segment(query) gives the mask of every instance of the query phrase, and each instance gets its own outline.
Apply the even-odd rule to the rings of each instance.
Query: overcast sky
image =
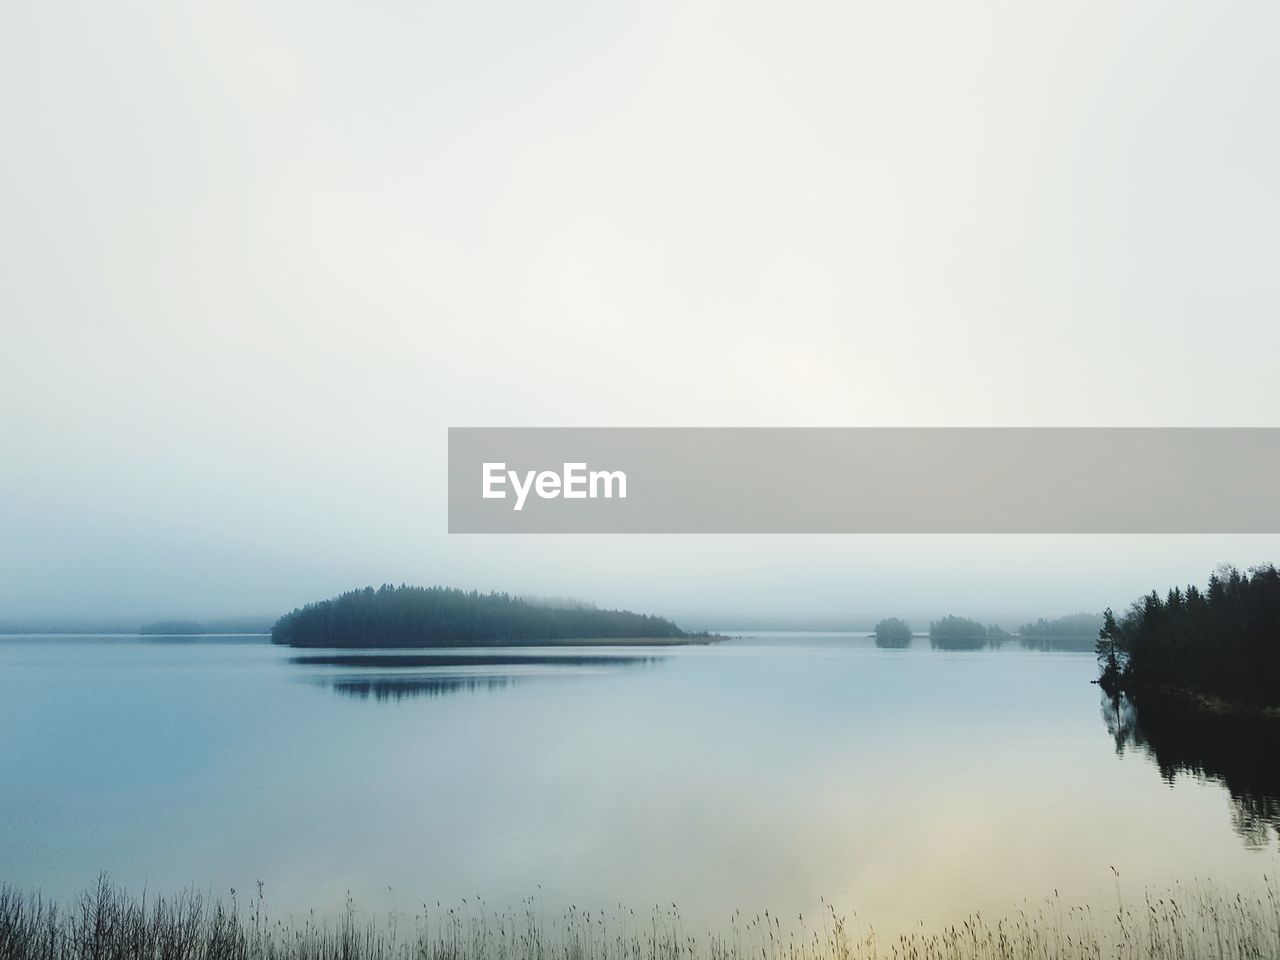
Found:
[[[1125,603],[1147,588],[1205,578],[1216,563],[1280,560],[1279,537],[449,537],[445,532],[445,429],[451,425],[1274,425],[1280,336],[1279,6],[1271,2],[884,3],[616,2],[307,2],[9,4],[0,16],[0,203],[0,617],[272,613],[358,585],[389,580],[565,594],[666,613],[1051,614]]]

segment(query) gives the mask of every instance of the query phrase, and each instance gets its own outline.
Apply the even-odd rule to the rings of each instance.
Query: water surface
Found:
[[[1275,729],[1191,720],[1100,698],[1090,654],[1026,651],[1009,644],[997,651],[877,650],[866,637],[835,634],[761,634],[713,647],[361,652],[287,650],[254,638],[2,638],[0,651],[0,878],[67,897],[104,870],[129,888],[249,891],[260,878],[275,914],[339,911],[348,895],[373,912],[481,897],[492,907],[515,905],[530,894],[554,907],[678,904],[689,925],[722,927],[732,910],[813,913],[821,896],[883,930],[954,921],[976,908],[994,916],[1058,891],[1068,901],[1113,902],[1116,869],[1126,889],[1197,877],[1253,885],[1276,867]]]

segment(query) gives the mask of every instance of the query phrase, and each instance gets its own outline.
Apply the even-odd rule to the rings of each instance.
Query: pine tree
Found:
[[[1121,629],[1115,619],[1112,609],[1108,607],[1104,612],[1104,623],[1099,631],[1095,651],[1103,667],[1100,683],[1105,689],[1112,690],[1118,687],[1121,677],[1121,670],[1117,653],[1117,644],[1121,636]]]

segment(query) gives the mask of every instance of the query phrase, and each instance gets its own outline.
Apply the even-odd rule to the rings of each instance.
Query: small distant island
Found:
[[[1011,636],[1006,631],[996,625],[986,626],[973,619],[952,615],[948,615],[930,624],[929,636],[932,647],[945,650],[975,650],[990,646],[998,646]]]
[[[930,644],[936,650],[975,650],[998,647],[1016,636],[1025,648],[1044,650],[1088,650],[1093,648],[1097,630],[1103,619],[1101,615],[1076,614],[1050,621],[1042,618],[1036,622],[1024,624],[1018,633],[1010,633],[998,625],[986,625],[967,617],[948,615],[930,623],[929,632]],[[911,646],[913,632],[909,622],[897,617],[888,617],[877,622],[873,631],[876,647],[890,649],[902,649]]]
[[[483,593],[440,586],[424,587],[384,585],[378,588],[368,587],[301,607],[281,617],[270,630],[273,643],[297,647],[367,648],[462,647],[568,643],[666,645],[716,642],[720,637],[704,632],[690,634],[664,618],[621,610],[603,610],[586,602],[518,597],[504,593]]]
[[[998,625],[984,626],[981,622],[961,616],[948,615],[930,623],[929,632],[930,644],[934,649],[947,650],[978,650],[988,647],[998,647],[1013,636]],[[873,630],[877,648],[902,649],[911,646],[913,633],[909,623],[897,617],[889,617],[879,621]]]
[[[1154,591],[1131,605],[1127,612],[1119,619],[1107,608],[1095,647],[1102,671],[1098,682],[1110,693],[1138,695],[1161,692],[1182,694],[1211,707],[1239,707],[1272,711],[1280,710],[1280,571],[1270,564],[1243,573],[1229,566],[1211,576],[1204,591],[1192,584],[1184,589],[1173,587],[1164,598]]]
[[[885,648],[904,648],[909,647],[912,639],[912,631],[910,625],[905,621],[895,616],[879,620],[874,629],[876,647]]]

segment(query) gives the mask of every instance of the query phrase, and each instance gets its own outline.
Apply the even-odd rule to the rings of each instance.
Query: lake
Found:
[[[252,891],[260,879],[274,916],[337,913],[348,897],[374,915],[476,898],[500,909],[533,897],[542,908],[677,905],[689,929],[723,927],[733,910],[816,914],[823,898],[882,932],[955,921],[975,910],[998,916],[1057,893],[1069,903],[1115,904],[1117,880],[1127,895],[1193,877],[1252,888],[1276,873],[1280,741],[1274,726],[1148,704],[1113,703],[1100,695],[1092,654],[1025,651],[1013,642],[998,650],[942,653],[918,637],[910,650],[880,650],[863,634],[756,634],[713,646],[354,652],[282,649],[260,638],[0,637],[0,879],[62,898],[80,892],[101,870],[132,890]]]

